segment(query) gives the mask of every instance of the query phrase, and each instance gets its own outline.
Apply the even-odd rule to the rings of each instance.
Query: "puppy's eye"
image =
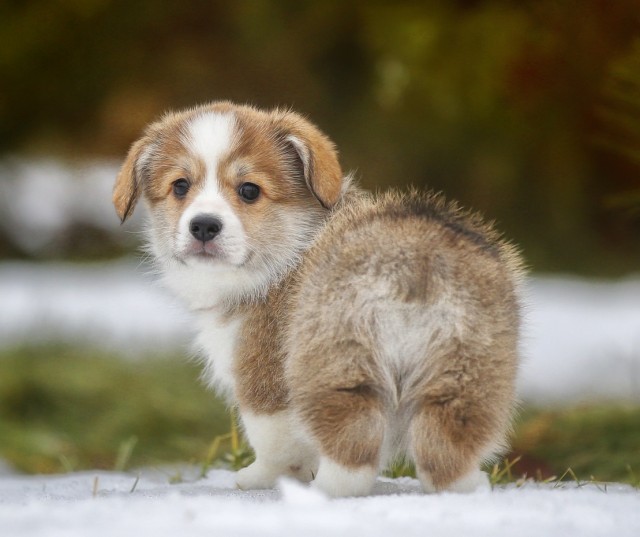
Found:
[[[190,186],[186,179],[178,179],[173,183],[172,187],[174,195],[178,198],[184,198],[189,190]]]
[[[260,188],[259,186],[249,182],[241,184],[238,190],[239,195],[245,202],[250,203],[254,202],[259,197],[260,193]]]

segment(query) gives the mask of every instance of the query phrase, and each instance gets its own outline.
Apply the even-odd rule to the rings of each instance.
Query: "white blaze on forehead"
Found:
[[[209,112],[197,116],[188,123],[183,142],[193,156],[204,162],[205,174],[198,186],[194,188],[194,195],[189,205],[185,207],[179,219],[174,249],[180,254],[188,251],[194,240],[190,230],[190,223],[195,216],[204,215],[214,217],[222,223],[221,232],[216,236],[215,243],[219,254],[219,258],[233,265],[240,265],[247,257],[247,240],[242,223],[221,188],[217,174],[219,162],[232,150],[235,125],[234,114]]]
[[[197,116],[189,122],[188,126],[186,144],[193,154],[202,160],[205,165],[205,175],[201,191],[194,201],[195,206],[205,203],[210,203],[221,197],[220,193],[217,172],[219,161],[231,150],[235,124],[235,117],[229,113],[208,112]]]
[[[188,138],[186,142],[191,151],[203,160],[206,166],[207,174],[207,180],[215,178],[218,162],[231,148],[235,122],[234,115],[227,113],[218,113],[212,112],[196,116],[188,125]]]

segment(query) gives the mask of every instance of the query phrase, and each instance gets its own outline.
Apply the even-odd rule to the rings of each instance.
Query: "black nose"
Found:
[[[215,217],[204,215],[198,215],[191,220],[189,227],[192,236],[203,243],[211,240],[221,232],[223,225],[221,220]]]

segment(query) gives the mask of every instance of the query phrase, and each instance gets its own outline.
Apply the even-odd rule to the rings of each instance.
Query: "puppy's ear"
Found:
[[[140,170],[143,153],[147,145],[148,140],[144,137],[134,143],[131,148],[120,170],[115,183],[112,200],[118,215],[122,223],[131,215],[139,198],[141,186]]]
[[[341,195],[343,176],[335,146],[331,140],[309,123],[296,115],[290,114],[290,121],[286,122],[286,130],[285,141],[297,155],[302,165],[302,171],[306,185],[323,207],[330,209],[337,203]]]

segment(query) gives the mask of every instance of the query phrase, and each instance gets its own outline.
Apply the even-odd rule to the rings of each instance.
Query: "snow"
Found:
[[[112,350],[133,356],[137,354],[175,350],[186,344],[189,338],[188,316],[170,296],[154,285],[152,274],[145,268],[133,261],[127,260],[122,262],[97,263],[92,265],[18,263],[6,262],[0,264],[0,347],[9,347],[22,344],[52,341],[67,341]]]
[[[524,401],[542,404],[553,404],[565,402],[581,403],[589,400],[625,399],[640,403],[640,279],[628,279],[610,282],[584,280],[566,277],[533,278],[530,282],[528,292],[519,391]]]
[[[126,228],[121,227],[111,201],[113,185],[120,164],[112,161],[81,161],[69,164],[56,159],[27,160],[14,158],[0,161],[0,228],[26,251],[35,254],[48,250],[60,234],[73,225],[89,224],[96,228],[108,232],[122,242],[131,242],[130,230],[139,230],[143,214],[136,214]]]
[[[559,487],[529,483],[519,488],[513,485],[467,495],[449,494],[426,495],[419,492],[418,482],[410,478],[380,479],[370,497],[330,500],[305,486],[289,481],[281,481],[276,491],[245,491],[235,490],[233,471],[211,470],[206,478],[194,482],[170,485],[160,471],[138,476],[131,474],[89,472],[58,476],[12,477],[0,479],[0,520],[3,536],[108,536],[151,535],[155,537],[192,535],[259,536],[354,536],[452,536],[465,535],[488,536],[602,536],[613,537],[636,536],[640,523],[640,491],[619,485],[604,486],[567,484]]]

